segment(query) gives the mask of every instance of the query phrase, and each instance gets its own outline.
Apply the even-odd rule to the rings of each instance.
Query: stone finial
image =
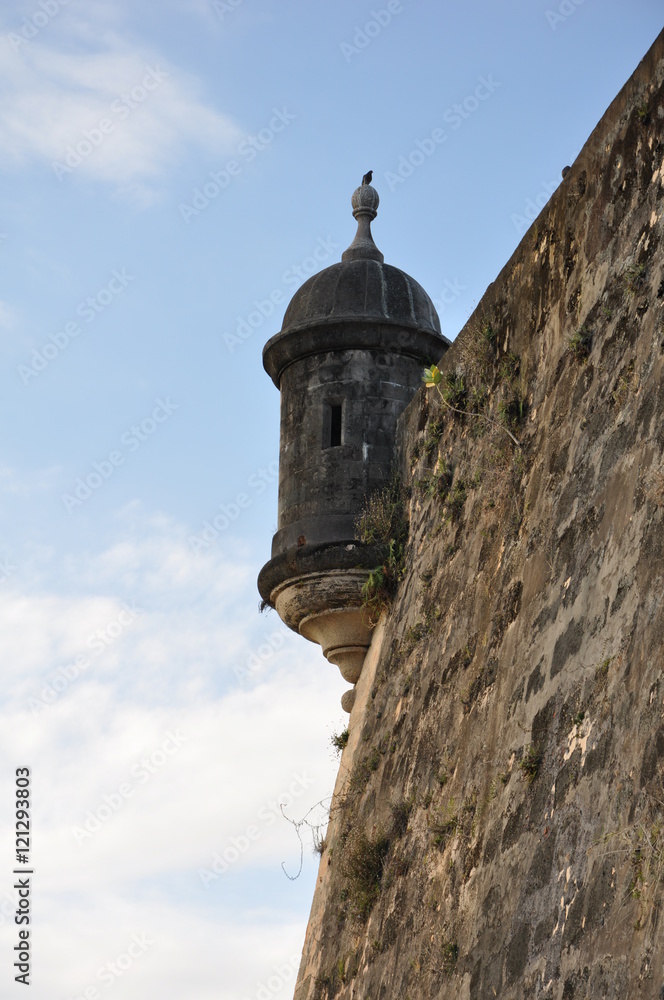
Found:
[[[376,216],[379,203],[379,197],[377,192],[363,177],[363,184],[353,192],[351,201],[354,217],[358,223],[358,228],[354,240],[348,248],[342,255],[342,261],[346,262],[359,259],[371,259],[383,263],[385,258],[375,245],[370,228],[371,222]]]

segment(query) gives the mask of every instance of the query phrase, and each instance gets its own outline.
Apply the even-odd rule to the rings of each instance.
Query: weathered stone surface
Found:
[[[362,589],[370,570],[382,565],[385,555],[362,544],[354,527],[368,497],[390,482],[396,445],[397,421],[420,386],[422,366],[435,360],[450,344],[441,334],[434,305],[419,284],[399,269],[385,264],[371,237],[370,224],[378,205],[378,193],[365,183],[352,195],[353,213],[358,222],[357,236],[339,263],[312,277],[297,291],[286,312],[282,330],[265,345],[264,366],[281,392],[281,416],[278,529],[272,540],[272,558],[260,572],[258,583],[262,599],[276,610],[289,627],[321,645],[328,660],[338,665],[346,681],[356,683],[370,636],[363,607]],[[349,709],[354,697],[348,693],[343,702]]]
[[[407,570],[391,611],[376,629],[357,685],[296,992],[297,1000],[475,1000],[659,998],[664,994],[664,943],[660,915],[664,892],[664,502],[664,34],[604,115],[573,166],[442,362],[442,369],[464,379],[466,416],[453,415],[432,390],[420,390],[400,419],[400,467],[412,487]],[[515,448],[501,429],[469,414],[482,404],[466,390],[482,383],[488,393],[485,414],[508,421],[523,447]],[[343,860],[364,845],[368,857],[380,857],[368,890]]]

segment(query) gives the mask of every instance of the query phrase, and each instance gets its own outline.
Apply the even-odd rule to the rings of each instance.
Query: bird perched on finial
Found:
[[[363,175],[362,182],[362,186],[369,185],[371,184],[373,171],[371,170]]]

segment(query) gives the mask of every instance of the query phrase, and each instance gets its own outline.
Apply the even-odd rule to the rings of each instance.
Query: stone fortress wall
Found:
[[[402,582],[374,634],[357,686],[294,1000],[440,1000],[664,998],[664,469],[664,33],[604,115],[573,165],[442,361],[443,393],[422,387],[399,420],[398,465],[408,491],[409,536]]]

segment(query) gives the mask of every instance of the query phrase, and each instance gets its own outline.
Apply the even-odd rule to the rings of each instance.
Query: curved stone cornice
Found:
[[[388,545],[365,545],[357,541],[344,543],[324,543],[316,545],[307,545],[291,548],[267,562],[260,571],[258,579],[258,588],[261,596],[269,605],[274,606],[273,595],[277,589],[287,582],[315,573],[334,573],[361,569],[367,576],[369,571],[382,564],[388,554]],[[288,626],[297,630],[297,626],[287,622]]]
[[[266,344],[263,351],[263,365],[278,389],[284,369],[296,361],[306,357],[333,351],[360,350],[380,350],[397,353],[416,358],[423,363],[437,363],[452,343],[440,334],[396,323],[382,322],[372,322],[370,318],[349,317],[345,319],[320,320],[313,326],[284,330],[272,337]]]

